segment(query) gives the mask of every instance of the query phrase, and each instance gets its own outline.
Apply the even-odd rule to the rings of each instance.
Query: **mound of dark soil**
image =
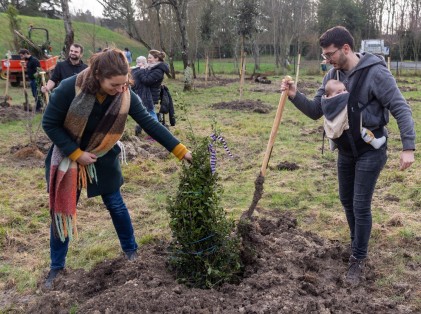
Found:
[[[280,170],[286,170],[291,171],[298,170],[300,168],[297,164],[293,162],[289,162],[285,161],[286,162],[281,162],[277,165],[277,169]]]
[[[122,258],[102,262],[89,272],[81,270],[68,270],[56,280],[53,291],[44,292],[24,307],[28,313],[69,313],[70,308],[80,313],[404,313],[396,302],[380,295],[373,281],[376,276],[376,269],[369,263],[369,274],[363,284],[357,287],[350,287],[342,281],[346,269],[347,251],[345,247],[336,242],[325,240],[311,233],[302,231],[296,228],[297,222],[290,214],[276,211],[264,215],[250,224],[246,224],[242,227],[244,251],[243,258],[245,265],[244,278],[240,284],[226,284],[211,290],[192,289],[177,283],[166,268],[167,252],[167,243],[154,243],[141,248],[137,260],[129,262]]]
[[[23,120],[27,118],[27,112],[23,110],[23,108],[19,106],[1,107],[0,105],[0,123],[4,123],[12,121],[21,120]]]
[[[227,102],[223,102],[217,103],[212,105],[212,108],[216,109],[220,109],[241,110],[250,111],[260,113],[269,113],[272,109],[272,107],[266,104],[265,104],[260,100],[254,101],[256,100],[234,100],[236,101]]]
[[[161,159],[166,159],[170,153],[163,147],[159,144],[151,140],[147,140],[144,133],[141,138],[134,136],[125,135],[121,140],[124,145],[125,152],[127,160],[132,160],[139,157],[146,159],[154,157]]]

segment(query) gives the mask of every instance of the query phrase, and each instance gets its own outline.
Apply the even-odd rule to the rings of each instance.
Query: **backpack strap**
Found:
[[[367,67],[361,70],[360,70],[355,73],[355,79],[356,83],[350,93],[348,101],[348,116],[349,124],[350,128],[345,131],[350,142],[350,143],[354,157],[358,157],[358,152],[355,142],[361,138],[361,134],[360,133],[362,117],[361,116],[362,112],[370,103],[364,104],[360,107],[359,103],[358,94],[360,90],[368,71],[370,67]]]

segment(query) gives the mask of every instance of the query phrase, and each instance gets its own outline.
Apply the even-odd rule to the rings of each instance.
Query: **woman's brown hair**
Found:
[[[129,84],[131,79],[130,76],[130,70],[128,62],[122,50],[115,48],[105,48],[100,52],[96,53],[90,57],[89,61],[88,76],[86,79],[84,86],[82,86],[82,91],[88,93],[92,94],[96,94],[100,89],[100,84],[101,80],[110,78],[116,76],[126,75],[129,74]]]
[[[158,58],[160,62],[161,61],[163,62],[166,56],[165,52],[164,52],[157,50],[150,50],[149,53],[151,55],[155,58]]]

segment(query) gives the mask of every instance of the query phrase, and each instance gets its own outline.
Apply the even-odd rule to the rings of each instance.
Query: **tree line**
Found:
[[[197,58],[233,58],[240,63],[242,54],[253,57],[256,71],[259,69],[260,57],[264,55],[273,55],[277,67],[282,67],[288,58],[299,53],[309,59],[319,59],[318,36],[329,28],[338,25],[343,25],[351,31],[356,40],[356,50],[362,39],[382,38],[390,49],[392,59],[408,59],[418,61],[421,50],[421,23],[420,18],[421,0],[236,0],[95,0],[103,6],[103,18],[93,17],[91,12],[80,10],[70,15],[70,19],[94,23],[114,29],[122,29],[127,35],[143,44],[146,48],[163,50],[169,57],[169,61],[176,59],[182,60],[185,68],[194,64]],[[20,14],[62,18],[68,8],[69,0],[0,0],[0,10],[6,11],[9,4],[15,6]]]

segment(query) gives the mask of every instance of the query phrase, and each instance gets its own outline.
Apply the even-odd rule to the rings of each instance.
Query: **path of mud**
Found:
[[[24,310],[29,313],[69,313],[70,308],[80,313],[273,313],[412,313],[409,309],[379,294],[375,284],[376,272],[374,265],[369,263],[370,272],[363,284],[358,287],[351,288],[344,283],[343,275],[346,270],[347,251],[345,247],[336,242],[325,240],[313,234],[296,228],[296,220],[288,213],[277,212],[264,213],[260,212],[260,218],[245,230],[244,246],[248,248],[243,255],[246,264],[243,281],[239,285],[227,284],[212,290],[191,289],[177,283],[166,268],[167,253],[166,248],[168,243],[156,243],[141,247],[137,261],[128,262],[122,258],[102,262],[89,272],[81,270],[69,270],[57,279],[53,291],[44,292],[29,304],[24,304]]]

